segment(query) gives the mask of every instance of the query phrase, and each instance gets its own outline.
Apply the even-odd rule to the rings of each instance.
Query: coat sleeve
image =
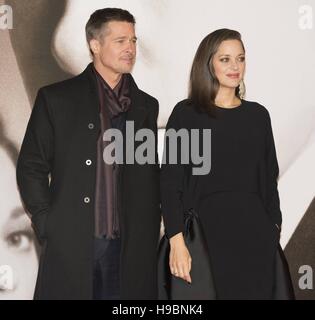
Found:
[[[154,105],[153,103],[154,108],[151,116],[151,124],[150,126],[153,130],[155,137],[155,165],[158,172],[159,172],[159,166],[158,147],[158,132],[157,123],[159,112],[159,104],[157,100],[155,98],[154,100]]]
[[[184,226],[183,205],[181,200],[183,192],[185,165],[181,164],[177,160],[177,164],[171,164],[165,155],[169,153],[170,147],[167,143],[165,138],[164,145],[164,151],[160,177],[161,181],[160,185],[161,187],[161,202],[162,212],[166,235],[169,239],[173,236],[181,232],[184,232]],[[176,133],[181,128],[179,116],[179,111],[177,107],[175,107],[168,121],[166,128],[166,132],[171,129],[175,129]],[[181,150],[178,143],[177,146],[177,159],[180,159]]]
[[[267,121],[266,144],[266,182],[266,209],[272,221],[281,229],[282,220],[282,216],[280,208],[280,203],[278,189],[278,182],[279,170],[274,140],[272,128],[271,121],[269,113],[267,115]]]
[[[153,182],[154,186],[154,190],[156,190],[156,201],[154,201],[158,206],[159,210],[159,219],[161,219],[160,208],[160,168],[158,152],[158,130],[157,123],[159,111],[159,105],[158,101],[154,98],[153,103],[151,100],[150,104],[152,107],[149,116],[150,123],[149,128],[153,131],[155,139],[154,150],[154,155],[155,159],[151,159],[155,162],[149,166],[153,166],[152,167],[154,175]]]
[[[46,218],[50,207],[49,175],[51,171],[53,156],[53,128],[51,116],[48,109],[48,105],[42,89],[38,93],[36,99],[26,131],[18,159],[17,166],[17,182],[19,189],[25,208],[30,213],[35,231],[39,239],[44,238],[44,230]]]

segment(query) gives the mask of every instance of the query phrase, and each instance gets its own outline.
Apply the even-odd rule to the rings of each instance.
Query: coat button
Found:
[[[86,203],[86,204],[90,203],[90,198],[89,197],[85,197],[84,199],[84,203]]]
[[[92,161],[88,159],[87,161],[86,159],[86,165],[89,166],[92,164]]]
[[[89,123],[88,126],[88,127],[90,130],[94,129],[94,124],[93,123]]]

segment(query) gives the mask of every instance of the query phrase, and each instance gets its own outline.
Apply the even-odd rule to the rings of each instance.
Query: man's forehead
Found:
[[[130,34],[134,35],[135,33],[135,28],[134,24],[128,22],[122,21],[110,21],[104,26],[106,35],[119,35],[119,34],[123,35],[130,36]]]

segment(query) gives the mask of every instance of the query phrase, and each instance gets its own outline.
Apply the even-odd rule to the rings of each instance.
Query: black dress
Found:
[[[281,214],[277,187],[278,167],[269,113],[265,108],[257,103],[242,100],[241,106],[230,109],[216,107],[216,118],[211,118],[207,115],[196,112],[187,99],[175,106],[166,128],[182,129],[211,129],[211,169],[209,174],[196,176],[191,171],[193,164],[183,165],[166,163],[162,165],[161,180],[162,209],[167,237],[171,237],[177,233],[183,231],[183,212],[192,207],[198,212],[207,242],[218,299],[272,299],[274,280],[274,262],[280,233],[276,225],[281,226]],[[188,181],[187,188],[184,181]]]

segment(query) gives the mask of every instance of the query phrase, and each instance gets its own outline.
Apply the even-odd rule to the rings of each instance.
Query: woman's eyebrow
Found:
[[[224,56],[232,56],[228,54],[222,54],[220,55],[219,56],[219,57]],[[244,54],[246,53],[241,53],[236,56],[239,56],[246,55]]]
[[[23,208],[24,207],[16,207],[16,208],[12,210],[7,220],[1,227],[0,231],[1,237],[5,237],[12,232],[16,231],[18,229],[24,229],[29,227],[30,226],[30,222]]]
[[[26,213],[23,208],[24,207],[16,207],[16,208],[12,210],[10,215],[10,219],[16,219],[26,214]]]

